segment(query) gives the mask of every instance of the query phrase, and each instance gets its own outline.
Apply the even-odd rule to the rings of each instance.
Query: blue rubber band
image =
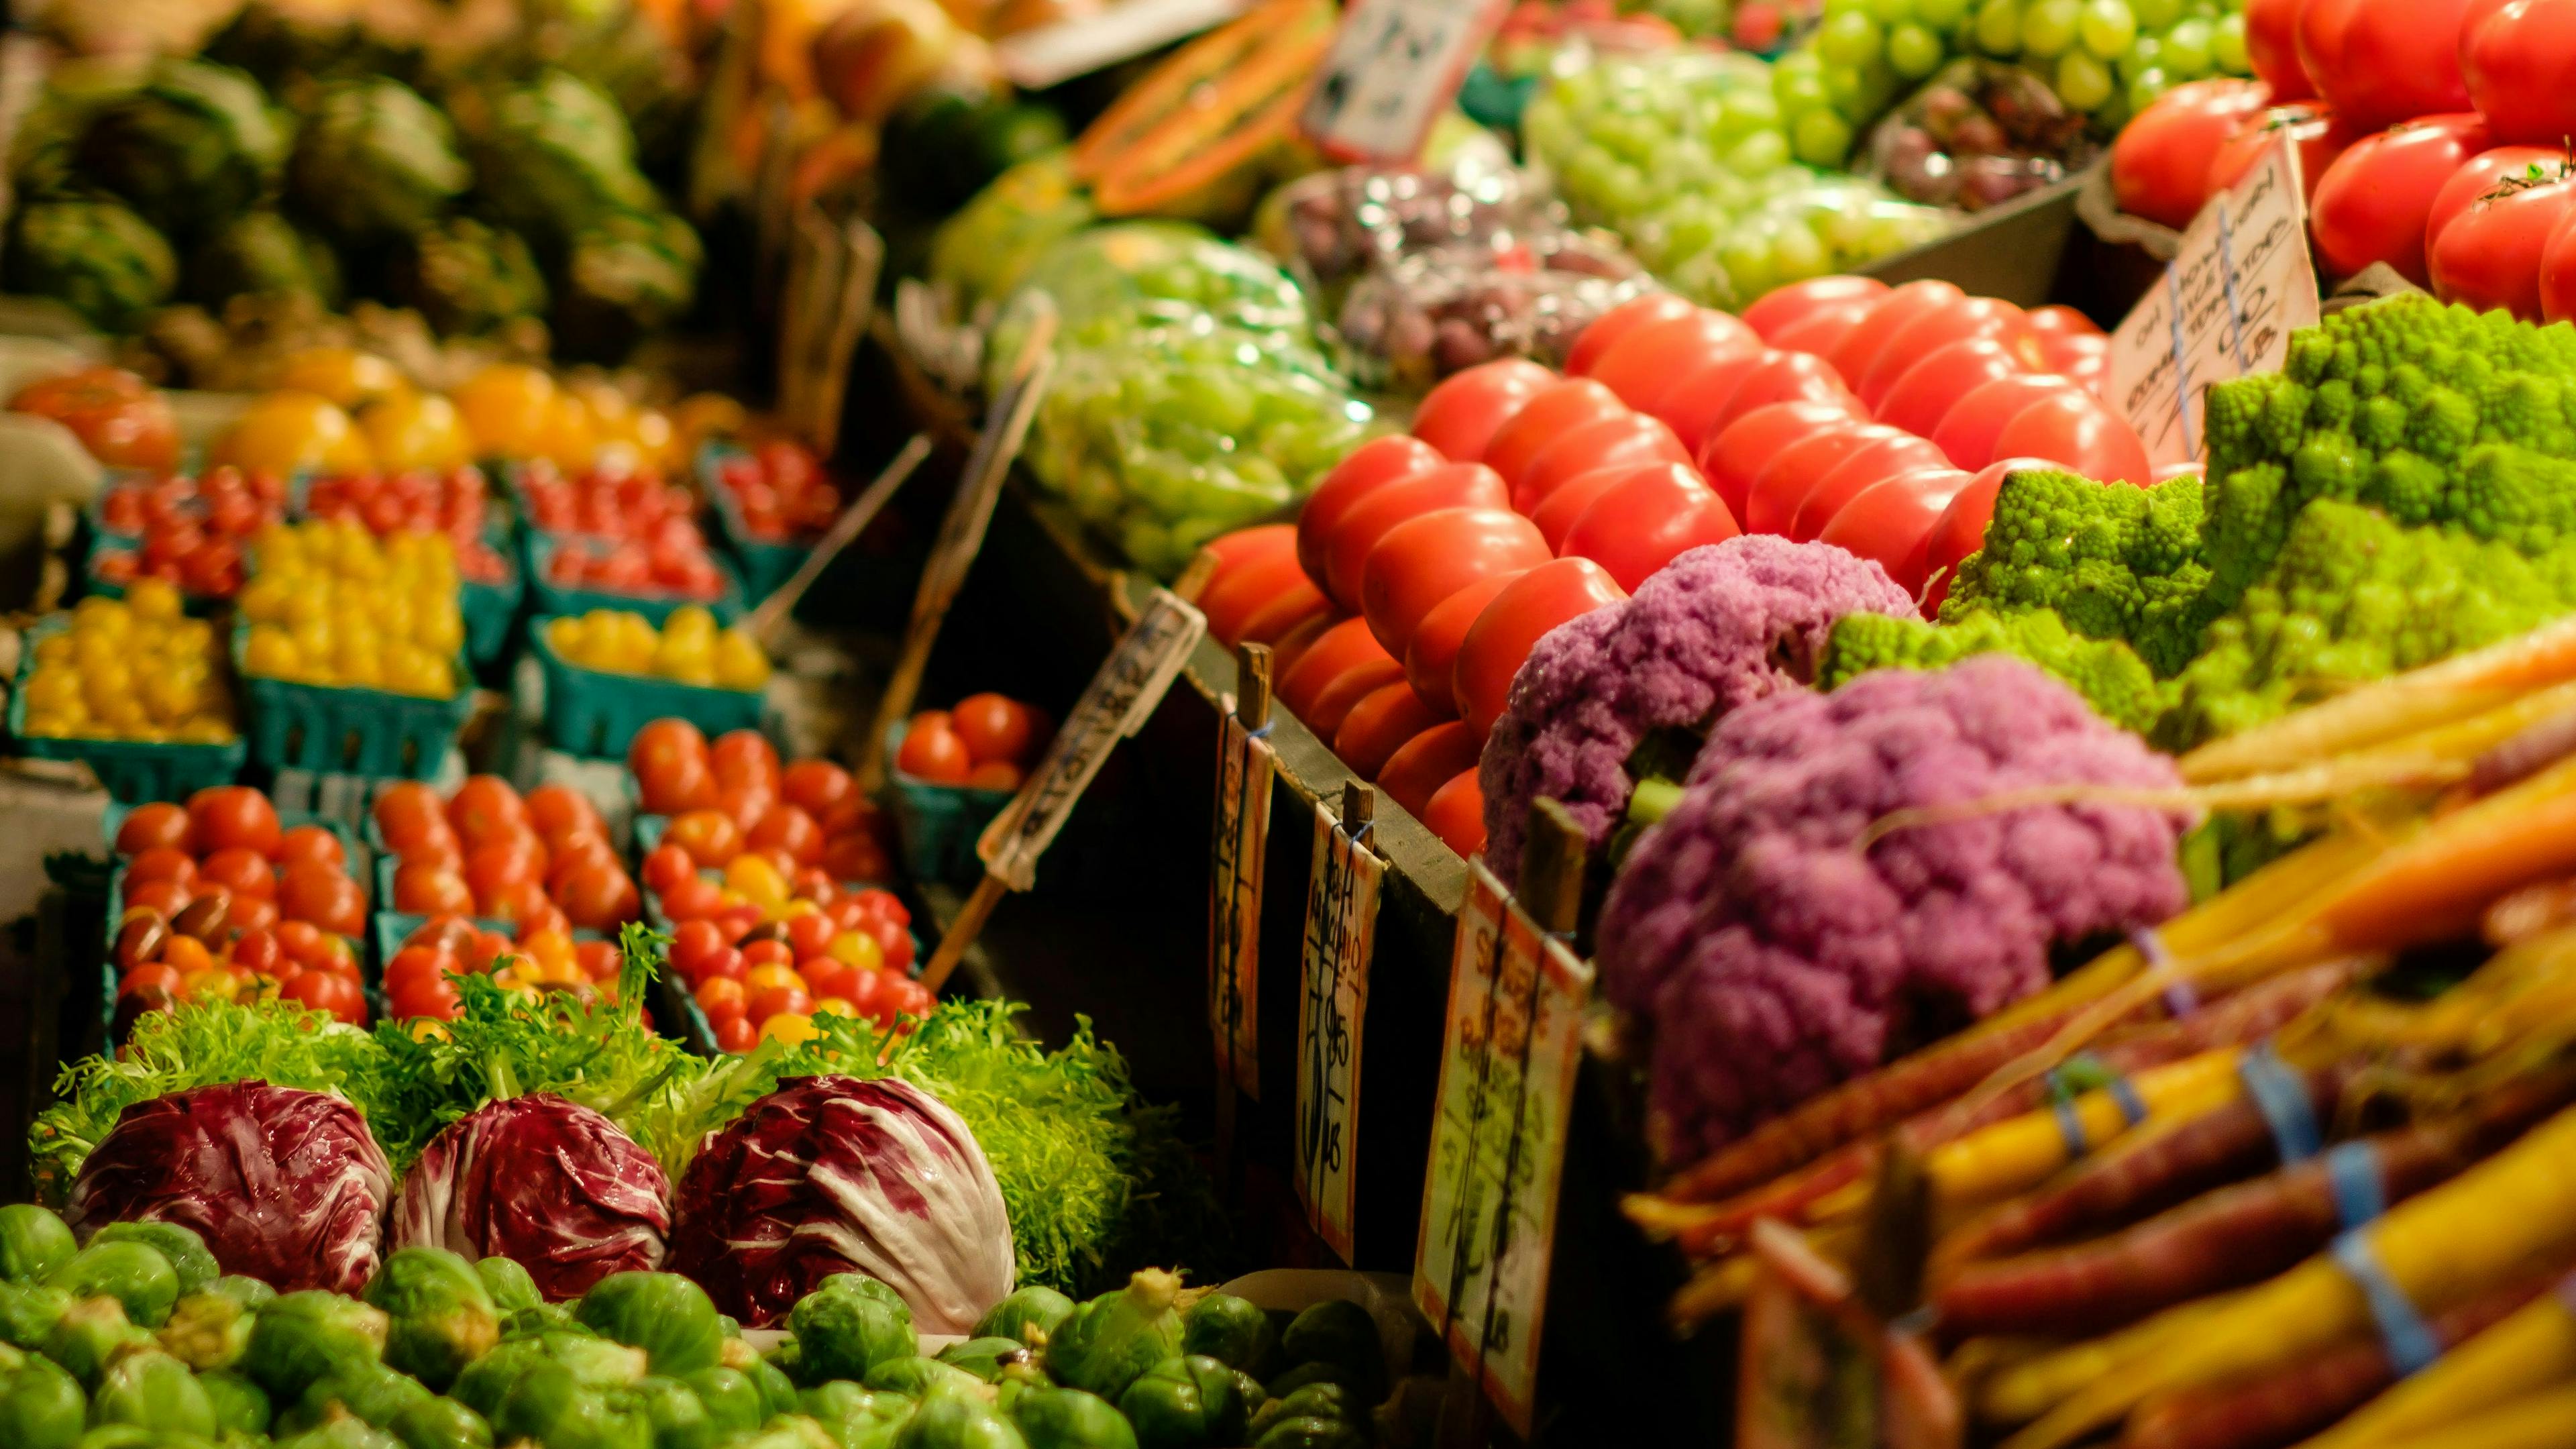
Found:
[[[2383,1175],[2375,1146],[2364,1139],[2338,1145],[2325,1154],[2323,1163],[2334,1195],[2342,1228],[2349,1230],[2363,1226],[2379,1218],[2387,1209]]]
[[[2363,1230],[2350,1230],[2337,1237],[2330,1254],[2365,1297],[2391,1363],[2401,1377],[2410,1376],[2439,1359],[2440,1344],[2414,1304],[2388,1276]]]
[[[2246,1090],[2270,1126],[2282,1164],[2294,1165],[2315,1156],[2322,1147],[2322,1138],[2304,1078],[2281,1061],[2267,1042],[2245,1051],[2239,1059],[2239,1072]]]
[[[2144,1121],[2149,1114],[2147,1107],[2130,1078],[2121,1076],[2108,1083],[2105,1088],[2122,1111],[2128,1127],[2133,1127]]]
[[[2161,939],[2160,933],[2151,927],[2137,927],[2128,932],[2128,940],[2141,955],[2150,971],[2165,969],[2173,964],[2174,958]],[[2177,977],[2165,987],[2163,997],[2169,1016],[2177,1019],[2189,1016],[2198,1009],[2201,1000],[2189,979]]]
[[[2071,1159],[2083,1157],[2091,1150],[2078,1108],[2081,1093],[2058,1096],[2051,1105]],[[2095,1088],[2109,1093],[2125,1117],[2124,1127],[2134,1127],[2148,1117],[2148,1108],[2129,1077],[2117,1076]]]
[[[1272,733],[1275,723],[1275,719],[1255,729],[1247,729],[1247,737],[1254,739],[1267,739]]]
[[[2090,1152],[2087,1135],[2073,1098],[2064,1098],[2053,1104],[2053,1110],[2070,1159],[2082,1158]]]

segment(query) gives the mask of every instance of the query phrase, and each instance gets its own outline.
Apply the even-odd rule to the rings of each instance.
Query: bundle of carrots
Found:
[[[2006,1011],[1779,1117],[1628,1203],[1631,1218],[1703,1264],[1672,1306],[1684,1324],[1733,1306],[1754,1280],[1748,1235],[1764,1219],[1803,1231],[1811,1248],[1884,1281],[1888,1242],[1930,1243],[1904,1276],[1962,1403],[2010,1449],[2052,1449],[2113,1436],[2121,1449],[2503,1449],[2576,1444],[2576,656],[2574,621],[2368,687],[2183,757],[2186,790],[2151,802],[2213,810],[2301,810],[2318,828],[2309,842]]]

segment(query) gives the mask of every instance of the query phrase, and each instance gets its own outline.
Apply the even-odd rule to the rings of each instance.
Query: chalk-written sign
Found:
[[[1230,710],[1221,716],[1213,831],[1209,959],[1209,1017],[1220,1079],[1230,1075],[1240,1090],[1257,1101],[1259,1096],[1258,1016],[1259,932],[1275,763],[1269,742]]]
[[[2151,461],[2159,466],[2193,461],[2204,451],[2202,421],[2208,385],[2282,366],[2292,332],[2315,323],[2321,315],[2317,284],[2308,253],[2305,207],[2296,146],[2277,141],[2235,187],[2211,200],[2185,233],[2173,263],[2113,333],[2109,367],[2113,398],[2144,440]]]
[[[1019,794],[978,839],[978,853],[988,875],[1021,892],[1034,886],[1036,864],[1117,742],[1137,731],[1160,703],[1206,627],[1200,611],[1167,590],[1157,589],[1138,618],[1103,662]]]
[[[1383,862],[1368,848],[1369,821],[1339,822],[1321,800],[1315,806],[1313,860],[1302,945],[1297,1067],[1295,1184],[1312,1228],[1346,1262],[1353,1261],[1356,1135],[1360,1119],[1361,1047]]]
[[[1419,155],[1435,119],[1449,106],[1464,82],[1469,67],[1505,14],[1506,0],[1352,0],[1300,118],[1304,133],[1329,156],[1347,162],[1409,163]]]

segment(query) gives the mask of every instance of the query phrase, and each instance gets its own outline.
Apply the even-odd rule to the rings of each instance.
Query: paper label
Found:
[[[1419,155],[1433,123],[1457,95],[1470,66],[1504,16],[1507,0],[1352,0],[1299,122],[1307,137],[1332,158],[1346,162],[1409,163]]]
[[[1209,1019],[1220,1081],[1230,1076],[1241,1091],[1258,1101],[1260,1076],[1257,1039],[1258,944],[1275,760],[1268,741],[1252,734],[1230,708],[1220,717],[1220,742],[1213,818],[1209,956]]]
[[[1311,1227],[1347,1263],[1353,1261],[1356,1130],[1360,1120],[1361,1052],[1376,915],[1384,864],[1366,845],[1371,826],[1363,822],[1356,836],[1342,828],[1323,801],[1316,804],[1313,855],[1303,939],[1297,1060],[1295,1183]]]
[[[1487,1041],[1491,1027],[1493,978],[1507,893],[1479,858],[1474,859],[1455,934],[1430,1155],[1419,1222],[1413,1281],[1414,1302],[1427,1321],[1445,1333],[1474,1238],[1464,1217],[1467,1187],[1486,1085]]]
[[[1148,52],[1238,17],[1250,8],[1251,0],[1120,0],[1106,8],[1003,37],[993,44],[994,59],[1004,76],[1023,90],[1041,90]]]
[[[1510,1164],[1504,1176],[1504,1210],[1498,1222],[1492,1305],[1483,1343],[1483,1379],[1486,1391],[1524,1441],[1532,1433],[1540,1342],[1573,1094],[1581,1057],[1581,1024],[1591,996],[1593,972],[1559,940],[1547,939],[1539,962]]]
[[[1056,835],[1117,741],[1136,732],[1160,703],[1206,628],[1201,611],[1166,590],[1156,589],[1137,620],[1103,662],[1018,795],[978,838],[978,853],[988,873],[1022,892],[1033,887],[1037,861]]]
[[[2305,205],[2296,145],[2275,143],[2235,187],[2208,203],[2186,232],[2167,272],[2114,331],[2109,363],[2113,399],[2136,428],[2154,465],[2191,462],[2204,454],[2202,421],[2208,385],[2282,366],[2293,331],[2317,323],[2321,304],[2308,250]]]

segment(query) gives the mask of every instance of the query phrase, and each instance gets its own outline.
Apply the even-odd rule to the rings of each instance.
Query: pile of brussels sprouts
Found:
[[[1080,1305],[1046,1287],[1021,1288],[991,1310],[971,1338],[924,1357],[903,1299],[872,1277],[838,1274],[795,1305],[780,1343],[761,1353],[690,1279],[663,1273],[613,1273],[574,1302],[546,1303],[517,1263],[413,1246],[389,1255],[358,1299],[320,1290],[279,1293],[260,1280],[224,1274],[195,1231],[158,1221],[110,1224],[80,1247],[62,1220],[39,1206],[0,1207],[0,1444],[16,1449],[469,1449],[526,1444],[554,1449],[1365,1449],[1388,1384],[1375,1321],[1355,1304],[1327,1301],[1282,1323],[1240,1297],[1183,1294],[1176,1274],[1146,1269],[1123,1288]]]

